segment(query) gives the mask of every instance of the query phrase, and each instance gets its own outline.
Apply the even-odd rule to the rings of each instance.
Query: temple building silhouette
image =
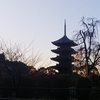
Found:
[[[57,56],[50,59],[57,62],[58,62],[55,66],[51,66],[51,68],[58,70],[58,73],[61,74],[67,74],[72,72],[72,68],[73,64],[72,63],[74,59],[75,58],[71,55],[75,53],[75,50],[71,47],[77,46],[77,44],[73,41],[69,39],[66,35],[66,19],[64,22],[64,36],[61,38],[51,43],[56,46],[57,46],[57,49],[56,49],[51,50],[52,52],[57,54]]]

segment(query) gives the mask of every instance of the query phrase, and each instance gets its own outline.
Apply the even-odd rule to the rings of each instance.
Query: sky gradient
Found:
[[[20,43],[24,44],[26,47],[34,40],[30,48],[30,51],[32,47],[33,48],[35,55],[38,51],[41,54],[44,60],[48,58],[48,63],[50,60],[50,58],[55,56],[55,54],[51,52],[51,49],[56,49],[56,46],[53,46],[53,44],[51,42],[56,40],[62,37],[64,33],[64,19],[66,19],[66,32],[67,36],[71,39],[74,34],[75,34],[74,31],[80,29],[80,25],[79,23],[81,19],[84,15],[85,18],[93,17],[99,19],[100,19],[100,0],[0,0],[0,38],[1,36],[4,40],[9,41],[9,40],[13,43],[19,44]]]

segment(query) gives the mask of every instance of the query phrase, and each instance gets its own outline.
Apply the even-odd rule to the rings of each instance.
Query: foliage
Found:
[[[70,76],[70,82],[69,87],[75,87],[77,82],[80,77],[81,79],[81,76],[76,73],[72,73]]]
[[[91,81],[89,78],[85,77],[82,77],[77,81],[76,88],[91,88],[91,84],[92,86]]]
[[[70,75],[62,74],[60,75],[56,78],[56,79],[54,83],[54,88],[56,88],[56,90],[54,92],[54,98],[57,99],[61,99],[59,100],[66,99],[67,99],[69,94],[68,90],[66,88],[70,87],[69,86],[70,79]]]
[[[69,87],[70,75],[62,74],[60,75],[59,75],[55,81],[54,86],[57,88],[65,88]]]
[[[89,100],[89,97],[91,90],[90,90],[92,86],[91,81],[90,79],[86,77],[84,77],[80,78],[77,82],[76,87],[78,89],[83,89],[81,90],[77,90],[78,100]],[[85,89],[87,90],[84,90]]]
[[[9,61],[4,59],[4,60],[0,62],[1,78],[2,77],[3,78],[8,77],[12,78],[14,86],[17,86],[19,82],[22,77],[30,75],[30,73],[31,67],[29,67],[25,64],[19,61],[20,62],[16,61]]]
[[[37,96],[38,98],[42,99],[46,98],[45,99],[47,98],[48,99],[47,97],[50,97],[51,91],[49,88],[51,88],[51,82],[50,78],[46,75],[44,77],[40,77],[40,79],[38,81],[38,86],[40,89],[39,91],[38,89]]]
[[[38,55],[40,54],[33,55],[33,53],[31,54],[27,54],[28,52],[28,48],[29,48],[31,44],[27,47],[24,48],[20,43],[19,45],[15,43],[16,44],[12,44],[10,41],[10,43],[8,42],[6,43],[1,37],[0,40],[0,68],[1,78],[6,77],[8,77],[12,78],[14,85],[14,86],[18,86],[17,85],[22,77],[23,77],[27,76],[31,74],[35,71],[37,70],[34,68],[36,64],[40,61],[41,57],[41,56]]]
[[[11,78],[4,78],[3,80],[2,78],[1,87],[1,93],[3,98],[12,97],[13,96],[12,92],[13,94],[13,82]]]
[[[92,87],[97,87],[99,82],[100,76],[96,74],[92,73],[90,73],[89,78],[90,78],[92,83]]]
[[[23,77],[25,78],[22,78],[19,84],[19,88],[17,92],[17,97],[20,98],[32,98],[33,96],[33,89],[32,88],[34,87],[34,83],[32,79],[27,77]]]
[[[11,61],[20,61],[30,66],[35,66],[41,59],[41,54],[40,56],[38,52],[35,56],[33,53],[33,50],[31,54],[31,50],[29,54],[29,51],[30,50],[28,50],[31,45],[33,42],[33,41],[26,47],[25,47],[21,44],[15,44],[17,43],[12,44],[10,40],[10,42],[6,42],[4,39],[0,38],[0,53],[3,53],[5,55],[5,59]]]

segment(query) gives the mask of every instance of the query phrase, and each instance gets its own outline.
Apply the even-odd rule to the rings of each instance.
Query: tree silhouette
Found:
[[[10,44],[12,43],[8,44],[2,39],[0,39],[0,73],[2,74],[0,74],[2,78],[7,77],[9,77],[13,79],[13,81],[14,87],[15,85],[16,87],[21,79],[22,78],[26,76],[30,76],[30,74],[32,74],[36,69],[35,70],[35,66],[40,60],[41,58],[42,57],[38,55],[40,54],[32,55],[31,54],[27,57],[26,58],[26,53],[29,51],[27,50],[29,46],[26,48],[24,49],[20,46],[22,45],[19,45],[15,44],[14,45]]]
[[[83,68],[86,76],[89,75],[90,71],[94,69],[98,70],[97,69],[96,66],[99,65],[100,65],[99,60],[100,62],[100,44],[97,40],[98,34],[98,25],[100,22],[100,21],[95,19],[96,18],[89,18],[86,20],[85,20],[84,16],[81,21],[82,27],[82,29],[77,32],[74,36],[74,38],[76,42],[78,45],[79,46],[75,49],[77,49],[77,53],[76,57],[77,61],[76,62],[76,66],[83,70]]]

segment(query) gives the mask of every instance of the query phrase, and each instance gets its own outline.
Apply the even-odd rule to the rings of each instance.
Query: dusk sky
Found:
[[[51,42],[56,40],[62,37],[64,33],[64,19],[66,19],[66,33],[69,38],[72,39],[72,36],[75,34],[74,31],[79,29],[80,24],[79,23],[81,19],[84,15],[85,18],[93,17],[99,19],[100,19],[100,0],[0,0],[0,37],[2,37],[5,41],[9,41],[9,40],[13,43],[19,44],[26,45],[26,48],[34,39],[34,41],[30,47],[29,49],[33,48],[35,55],[38,51],[41,54],[44,60],[48,58],[48,62],[49,62],[51,57],[55,57],[55,54],[51,52],[51,49],[56,49],[56,45],[55,47]]]

